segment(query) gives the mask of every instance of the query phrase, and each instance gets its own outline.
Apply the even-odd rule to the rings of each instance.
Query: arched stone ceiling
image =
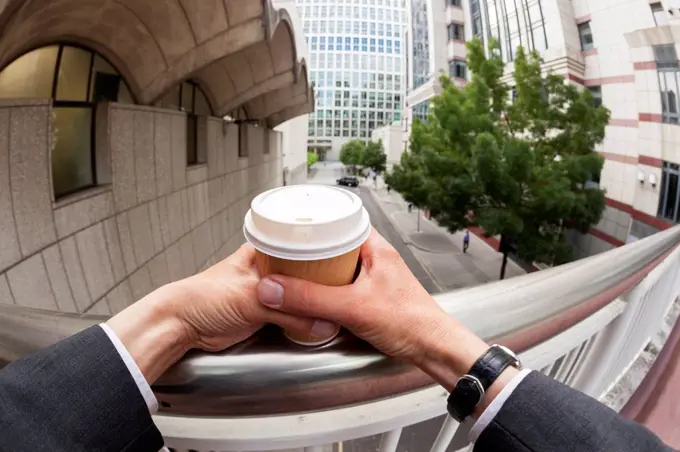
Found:
[[[216,115],[221,116],[258,98],[279,91],[277,99],[288,106],[292,100],[282,97],[285,91],[299,100],[299,93],[309,91],[304,58],[299,57],[304,42],[285,6],[273,5],[272,1],[285,4],[279,0],[0,0],[0,69],[23,53],[37,47],[59,41],[70,41],[83,44],[107,57],[122,73],[140,103],[151,104],[160,98],[177,83],[190,78],[197,80],[206,92]],[[267,107],[264,112],[274,111],[274,107]],[[314,103],[309,103],[307,111],[311,111]],[[304,82],[300,77],[305,72]]]

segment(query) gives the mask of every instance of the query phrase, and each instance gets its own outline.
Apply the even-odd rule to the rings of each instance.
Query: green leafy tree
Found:
[[[353,174],[356,174],[357,170],[357,166],[361,165],[366,144],[363,140],[351,140],[343,145],[340,154],[340,161],[345,165],[351,168]]]
[[[472,226],[480,226],[487,234],[502,236],[504,260],[500,275],[503,279],[508,252],[514,251],[525,261],[560,264],[571,259],[571,247],[564,237],[564,228],[571,227],[585,233],[599,221],[605,206],[604,191],[586,181],[600,173],[604,160],[594,149],[603,140],[610,113],[605,107],[595,105],[589,91],[579,89],[557,74],[542,75],[540,56],[535,52],[528,55],[519,47],[514,64],[514,93],[502,81],[504,68],[497,42],[490,42],[490,57],[486,58],[481,42],[476,39],[468,43],[468,63],[473,75],[472,80],[462,89],[455,87],[447,77],[441,77],[442,94],[433,100],[428,119],[425,123],[414,123],[410,143],[410,153],[404,155],[388,179],[388,183],[416,205],[430,210],[438,222],[453,232]]]
[[[377,142],[371,141],[367,143],[361,157],[361,166],[372,169],[374,172],[379,174],[385,172],[387,157],[383,146],[382,139]]]
[[[317,154],[314,152],[308,152],[307,155],[307,160],[308,168],[309,168],[317,162],[318,162],[319,158]]]

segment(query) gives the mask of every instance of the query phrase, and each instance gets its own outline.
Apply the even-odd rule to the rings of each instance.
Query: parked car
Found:
[[[354,176],[346,176],[337,180],[337,184],[339,185],[351,187],[358,187],[359,183],[359,180]]]

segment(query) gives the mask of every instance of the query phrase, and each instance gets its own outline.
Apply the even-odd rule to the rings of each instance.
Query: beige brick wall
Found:
[[[282,184],[282,165],[277,132],[248,125],[248,157],[238,157],[238,127],[216,118],[205,118],[199,129],[199,146],[205,146],[206,164],[186,167],[186,123],[183,113],[138,106],[111,104],[98,111],[97,156],[101,174],[112,182],[55,202],[52,195],[50,171],[50,133],[51,107],[48,101],[18,101],[0,104],[0,303],[62,311],[108,315],[119,311],[151,291],[167,283],[193,274],[228,256],[243,243],[242,220],[254,195]]]

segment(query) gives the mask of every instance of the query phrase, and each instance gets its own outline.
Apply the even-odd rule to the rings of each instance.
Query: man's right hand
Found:
[[[428,294],[408,268],[396,250],[374,230],[361,249],[361,271],[355,283],[340,287],[328,287],[292,278],[276,275],[265,278],[258,284],[258,296],[261,302],[269,308],[300,316],[327,320],[343,326],[387,355],[408,361],[420,367],[449,389],[458,376],[468,371],[477,358],[485,352],[488,346],[456,320],[442,310],[438,303]]]

